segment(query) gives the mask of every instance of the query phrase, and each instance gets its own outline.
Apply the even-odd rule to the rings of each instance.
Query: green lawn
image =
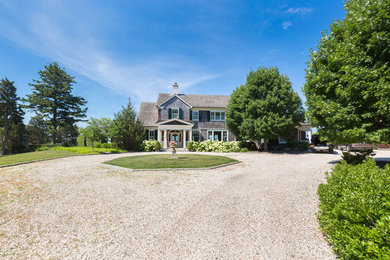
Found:
[[[0,157],[0,166],[2,166],[20,163],[48,159],[56,158],[66,156],[86,154],[91,154],[114,153],[120,153],[128,151],[118,149],[106,148],[95,148],[93,152],[91,147],[42,147],[40,151],[39,151],[1,156]]]
[[[233,162],[236,162],[237,160],[222,156],[207,155],[189,154],[177,154],[178,159],[170,159],[171,155],[165,154],[163,155],[146,155],[125,157],[119,158],[105,162],[107,164],[128,168],[135,169],[155,169],[178,168],[202,168],[215,166]]]
[[[66,156],[76,155],[78,154],[74,152],[55,150],[45,150],[47,151],[42,151],[23,153],[11,155],[0,156],[0,166],[2,166],[19,163],[28,162],[39,160],[48,159]]]
[[[78,146],[72,147],[63,147],[58,146],[49,148],[50,149],[62,151],[74,152],[78,154],[93,154],[112,153],[119,153],[128,152],[125,150],[118,149],[112,148],[94,148],[94,150],[92,153],[92,148],[90,147],[82,147]]]

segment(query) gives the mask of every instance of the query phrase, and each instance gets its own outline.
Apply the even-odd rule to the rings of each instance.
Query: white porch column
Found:
[[[308,134],[309,143],[311,143],[312,135],[312,130],[310,130],[309,129]]]
[[[192,129],[190,129],[189,136],[189,141],[192,142]]]
[[[186,148],[186,134],[187,130],[184,129],[183,132],[183,148]]]
[[[168,140],[167,135],[167,131],[168,130],[164,129],[164,139],[163,148],[166,149],[167,147],[167,138]]]
[[[162,141],[161,138],[162,140],[161,131],[159,128],[157,131],[158,135],[157,133],[157,139],[160,143]]]

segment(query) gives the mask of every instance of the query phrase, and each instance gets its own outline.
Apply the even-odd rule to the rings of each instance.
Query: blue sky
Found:
[[[45,65],[54,61],[65,67],[68,73],[75,76],[77,83],[74,87],[74,93],[83,97],[88,101],[88,117],[110,117],[131,99],[137,109],[142,101],[155,101],[159,92],[171,92],[171,84],[178,82],[181,93],[230,95],[233,89],[244,83],[248,72],[261,66],[275,66],[292,81],[294,89],[304,98],[301,91],[305,78],[305,71],[310,49],[314,48],[321,36],[321,31],[328,29],[332,19],[343,19],[344,13],[342,0],[274,1],[247,1],[159,0],[129,1],[123,0],[109,1],[75,0],[30,0],[10,1],[0,1],[0,78],[6,77],[15,82],[20,97],[32,92],[28,83],[37,78],[37,73]]]

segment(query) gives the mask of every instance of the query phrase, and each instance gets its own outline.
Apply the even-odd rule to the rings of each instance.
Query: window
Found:
[[[153,130],[149,130],[149,140],[155,140],[155,131]]]
[[[209,140],[218,141],[228,141],[228,131],[226,130],[208,130],[208,138]]]
[[[200,141],[200,136],[199,131],[193,131],[192,134],[192,140],[195,141]]]
[[[213,111],[211,111],[210,114],[210,121],[225,121],[225,112]]]
[[[172,118],[179,118],[179,109],[175,108],[173,108],[172,111]]]
[[[199,119],[199,111],[192,111],[192,120],[194,121],[198,121]]]

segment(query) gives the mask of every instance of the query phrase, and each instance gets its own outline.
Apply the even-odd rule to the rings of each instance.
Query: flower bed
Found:
[[[243,152],[248,150],[245,148],[240,148],[240,142],[238,141],[216,141],[206,140],[208,141],[189,142],[187,146],[188,150],[192,151],[201,152],[238,152],[242,151]]]

